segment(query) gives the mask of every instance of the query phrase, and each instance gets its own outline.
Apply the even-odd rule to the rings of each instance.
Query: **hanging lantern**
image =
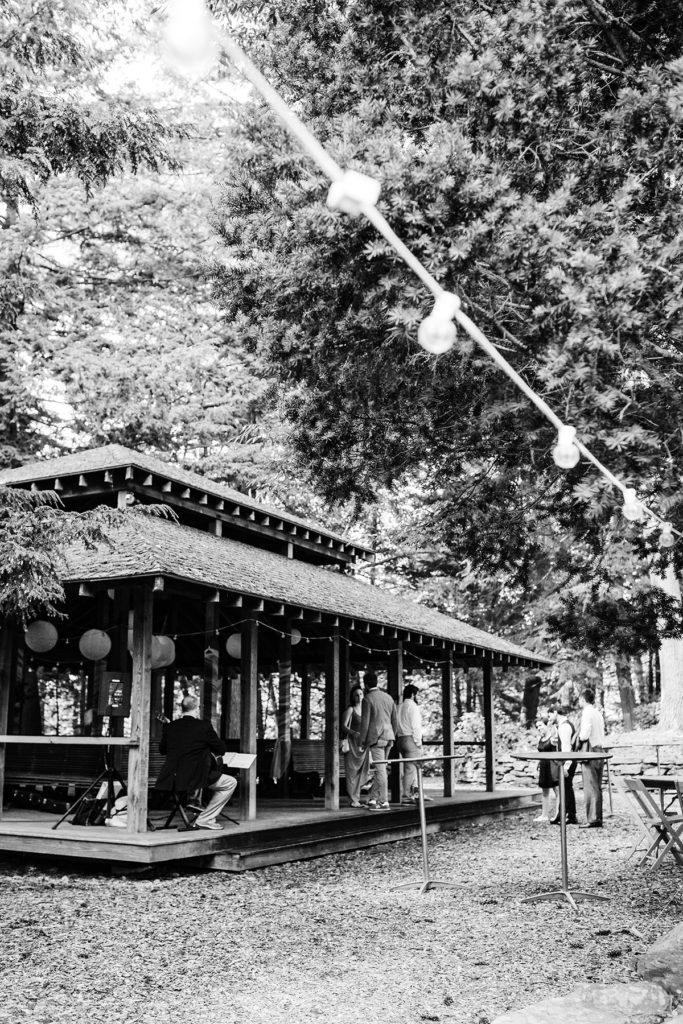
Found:
[[[158,669],[166,667],[173,663],[176,657],[175,642],[169,637],[164,635],[152,636],[151,663],[152,669]]]
[[[84,658],[93,661],[99,661],[104,659],[109,653],[111,649],[111,640],[107,633],[101,630],[93,629],[85,632],[81,637],[79,641],[79,649]]]
[[[302,634],[298,629],[294,627],[291,631],[291,643],[293,646],[298,644],[302,638]]]
[[[58,642],[58,632],[56,628],[52,623],[41,620],[36,620],[27,627],[24,633],[24,637],[26,645],[29,649],[36,653],[43,653],[52,650]]]
[[[234,633],[229,636],[226,642],[226,650],[230,656],[237,659],[241,658],[241,635],[238,633]]]
[[[559,467],[565,469],[572,469],[577,465],[580,459],[580,452],[575,443],[576,429],[568,425],[563,425],[558,431],[558,441],[552,453],[555,464]]]

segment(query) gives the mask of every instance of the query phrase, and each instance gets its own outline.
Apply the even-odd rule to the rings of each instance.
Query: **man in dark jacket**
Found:
[[[394,743],[398,727],[396,706],[387,691],[377,689],[377,676],[373,671],[367,671],[363,678],[366,691],[362,706],[360,738],[361,748],[369,747],[374,768],[373,781],[367,806],[369,810],[386,809],[390,807],[388,799],[388,784],[386,759],[390,750]]]
[[[225,753],[226,747],[209,722],[197,718],[198,700],[188,695],[182,702],[182,718],[165,725],[159,747],[160,752],[167,756],[157,780],[156,789],[190,793],[194,791],[207,788],[212,790],[212,795],[206,808],[200,813],[195,822],[198,827],[218,831],[224,828],[216,819],[233,794],[237,784],[235,779],[222,773],[220,764],[215,760]]]

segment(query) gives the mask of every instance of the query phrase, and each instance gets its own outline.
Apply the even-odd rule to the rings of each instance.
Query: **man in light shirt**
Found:
[[[602,792],[602,778],[604,761],[599,758],[582,763],[582,770],[585,806],[587,822],[579,827],[586,828],[601,828],[603,823]],[[595,706],[595,694],[593,689],[587,687],[582,696],[581,701],[583,709],[579,732],[579,742],[592,752],[604,750],[605,737],[603,716]]]
[[[422,753],[422,731],[421,714],[417,704],[418,688],[410,683],[403,688],[403,699],[398,709],[397,743],[399,752],[402,757],[409,758],[420,757]],[[402,792],[401,804],[412,804],[416,801],[412,790],[417,781],[417,770],[414,763],[407,763],[403,766]]]

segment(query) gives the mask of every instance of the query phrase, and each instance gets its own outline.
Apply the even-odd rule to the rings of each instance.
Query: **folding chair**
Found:
[[[658,867],[668,852],[674,856],[679,865],[683,865],[683,815],[666,815],[640,778],[621,777],[620,787],[627,797],[627,802],[631,814],[643,833],[640,842],[636,843],[629,857],[640,851],[641,847],[647,847],[638,863],[639,868],[651,860],[651,868]]]
[[[178,813],[183,824],[178,827],[177,831],[192,831],[200,829],[194,822],[202,809],[200,801],[190,801],[195,795],[176,790],[174,776],[173,787],[170,794],[172,803],[172,809],[165,822],[160,828],[162,830],[170,828],[175,817]]]

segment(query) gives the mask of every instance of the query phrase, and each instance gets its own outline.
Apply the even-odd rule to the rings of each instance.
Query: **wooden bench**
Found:
[[[299,773],[317,772],[323,781],[325,777],[325,749],[323,740],[301,739],[292,740],[292,758],[293,770]],[[345,770],[344,759],[340,754],[339,778],[345,778]]]

